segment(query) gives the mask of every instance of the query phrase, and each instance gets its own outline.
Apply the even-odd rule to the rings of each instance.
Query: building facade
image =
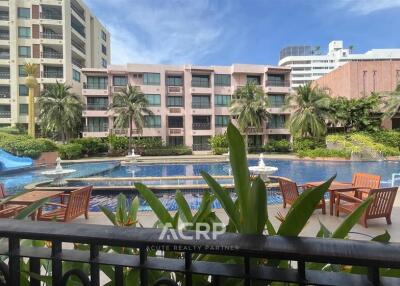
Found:
[[[73,86],[73,91],[80,95],[83,81],[81,71],[82,67],[106,67],[110,60],[110,35],[106,28],[100,23],[81,0],[15,0],[11,1],[0,1],[0,125],[14,125],[18,123],[27,123],[28,103],[28,90],[25,85],[25,76],[23,68],[24,63],[36,63],[40,69],[37,75],[41,90],[47,84],[58,82],[65,82]]]
[[[328,73],[350,61],[357,61],[361,60],[365,61],[378,60],[393,60],[400,59],[400,49],[373,49],[363,54],[355,54],[348,48],[344,48],[343,41],[333,41],[329,43],[327,54],[321,54],[319,47],[305,46],[295,46],[287,47],[281,50],[280,57],[279,66],[292,67],[291,80],[291,86],[294,88],[318,79]]]
[[[230,119],[229,106],[235,89],[251,81],[262,87],[269,98],[271,105],[269,111],[272,115],[271,119],[259,129],[253,128],[249,137],[249,144],[254,146],[261,145],[272,138],[276,139],[289,138],[289,131],[285,127],[285,122],[289,119],[290,111],[282,109],[285,97],[290,91],[289,78],[291,68],[257,65],[236,64],[231,66],[215,66],[209,67],[186,65],[177,66],[167,65],[129,64],[125,66],[110,66],[106,69],[83,69],[86,79],[86,83],[82,93],[86,101],[86,107],[83,115],[85,122],[84,137],[104,137],[110,134],[127,135],[127,129],[118,129],[114,128],[115,113],[107,108],[112,101],[113,95],[129,84],[140,87],[141,91],[146,95],[154,115],[146,117],[143,135],[134,130],[134,136],[159,137],[169,145],[185,145],[190,146],[195,150],[209,150],[208,140],[212,135],[224,133]]]

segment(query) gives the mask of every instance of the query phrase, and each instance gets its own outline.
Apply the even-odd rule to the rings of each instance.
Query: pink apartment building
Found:
[[[195,150],[207,150],[210,136],[224,133],[230,118],[229,107],[232,95],[237,87],[243,86],[250,81],[254,82],[262,87],[269,98],[271,105],[269,111],[272,115],[271,119],[259,130],[253,129],[249,138],[249,145],[257,146],[265,143],[270,139],[289,139],[290,134],[284,123],[289,119],[290,112],[282,108],[284,103],[285,96],[290,92],[290,68],[272,66],[237,64],[230,66],[214,66],[208,67],[188,65],[168,65],[128,64],[124,66],[110,66],[106,69],[83,69],[83,74],[87,77],[82,94],[87,105],[83,113],[85,122],[84,137],[105,137],[110,134],[121,135],[127,135],[128,129],[115,129],[114,124],[115,114],[108,107],[112,100],[113,95],[128,84],[139,86],[141,90],[146,96],[154,115],[146,116],[145,125],[141,137],[161,137],[168,145],[184,145],[191,146]],[[139,136],[138,131],[134,131],[135,136]]]

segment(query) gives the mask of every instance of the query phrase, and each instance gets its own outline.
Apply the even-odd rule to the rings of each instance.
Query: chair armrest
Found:
[[[361,203],[364,201],[361,199],[357,198],[353,196],[348,195],[343,193],[337,193],[336,196],[339,200],[343,200],[349,202]]]
[[[66,208],[67,206],[67,205],[59,203],[46,203],[45,205],[54,206],[63,207],[61,208]]]

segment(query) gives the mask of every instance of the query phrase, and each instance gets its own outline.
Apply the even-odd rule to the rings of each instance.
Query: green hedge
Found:
[[[264,147],[265,151],[268,152],[289,153],[291,151],[292,147],[291,143],[287,140],[283,140],[285,139],[281,140],[270,140]]]
[[[211,137],[209,140],[210,145],[213,153],[215,155],[221,155],[228,152],[228,142],[226,134],[219,134],[221,135],[216,135]]]
[[[111,155],[126,155],[128,150],[129,141],[127,137],[123,137],[111,135],[111,136],[108,137],[109,149],[110,147],[109,151]]]
[[[312,138],[314,139],[308,138],[294,138],[293,143],[293,151],[297,152],[303,150],[310,150],[318,148],[322,148],[326,147],[325,140],[325,138]]]
[[[346,158],[350,158],[351,154],[351,152],[350,151],[342,150],[335,150],[323,148],[315,148],[317,149],[309,150],[301,150],[297,153],[299,157],[308,157],[312,158],[323,157],[333,157]]]
[[[146,156],[165,156],[184,155],[191,155],[192,151],[189,147],[185,146],[161,146],[161,147],[153,149],[144,149],[143,151],[143,155]]]
[[[61,159],[68,160],[78,159],[82,158],[83,154],[83,148],[81,144],[75,143],[69,143],[71,144],[67,144],[61,145],[59,147],[59,151]]]
[[[80,139],[75,139],[70,142],[73,143],[80,144],[82,147],[82,154],[84,155],[91,156],[103,154],[108,152],[108,144],[104,142],[103,141],[102,139],[98,138],[78,138]]]

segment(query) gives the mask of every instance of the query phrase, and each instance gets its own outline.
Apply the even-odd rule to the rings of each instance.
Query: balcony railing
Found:
[[[192,81],[191,85],[192,87],[205,88],[210,88],[211,86],[209,82],[204,82]]]
[[[2,71],[0,71],[0,79],[10,79],[10,72]]]
[[[62,15],[61,13],[57,13],[46,11],[44,11],[40,13],[40,18],[43,19],[58,20],[62,20]]]
[[[72,43],[71,41],[73,47],[74,47],[80,51],[84,54],[86,54],[85,46],[73,40],[72,39]]]
[[[10,98],[10,91],[8,90],[4,91],[0,90],[0,98]]]
[[[0,40],[9,40],[10,37],[8,33],[0,33]]]
[[[78,67],[81,68],[85,67],[85,64],[82,62],[73,58],[72,59],[72,63]]]
[[[85,13],[83,9],[76,6],[77,5],[71,2],[71,7],[74,12],[83,20],[85,21]]]
[[[0,53],[0,59],[10,59],[10,54],[8,53]]]
[[[107,85],[99,84],[93,84],[83,83],[83,89],[91,89],[102,90],[106,90],[108,88]]]
[[[124,136],[129,134],[129,129],[110,129],[110,134],[115,135],[120,135]],[[140,134],[140,130],[138,129],[133,129],[132,131],[132,135],[136,135]]]
[[[62,59],[63,58],[63,54],[58,52],[42,52],[41,55],[42,58],[58,59]]]
[[[48,32],[44,32],[40,33],[41,38],[48,39],[63,39],[63,35],[58,33]]]
[[[52,285],[64,285],[68,278],[73,275],[82,281],[83,285],[102,285],[101,267],[106,265],[111,266],[114,285],[125,285],[124,274],[126,268],[138,270],[138,278],[133,282],[140,282],[140,286],[148,286],[150,276],[156,271],[162,271],[164,279],[153,285],[179,285],[166,274],[174,272],[184,280],[186,285],[197,285],[193,278],[204,275],[214,285],[229,285],[223,282],[228,278],[237,279],[247,285],[262,281],[262,285],[277,282],[299,285],[347,285],[358,286],[399,285],[400,277],[383,277],[380,273],[380,269],[400,269],[400,244],[348,240],[248,235],[230,233],[220,234],[215,236],[209,235],[209,239],[196,238],[196,233],[192,231],[177,232],[177,237],[171,239],[171,235],[165,235],[163,229],[129,228],[102,225],[62,224],[55,222],[34,222],[3,219],[0,223],[0,236],[8,239],[1,242],[0,254],[8,258],[1,262],[2,277],[6,285],[20,286],[21,262],[29,263],[31,278],[30,285],[41,285],[37,278],[41,275],[41,259],[50,261]],[[345,271],[311,270],[305,265],[311,263],[321,263],[342,266],[360,266],[367,274],[353,274]],[[103,246],[114,248],[135,248],[138,254],[121,254],[110,252],[106,253],[101,250]],[[63,261],[72,261],[78,263],[76,268],[85,263],[89,265],[90,277],[80,268],[63,269]],[[292,261],[292,268],[280,268],[265,265],[267,261]],[[49,247],[34,247],[21,243],[26,240],[50,241]],[[72,249],[65,244],[88,244],[85,250]],[[236,263],[216,262],[225,260],[224,256],[235,257]],[[199,259],[208,255],[216,256],[215,262]],[[167,256],[171,253],[170,258],[163,257],[162,252]]]
[[[108,132],[109,130],[108,125],[103,125],[105,126],[84,126],[83,130],[85,131],[83,132]]]
[[[61,71],[43,71],[42,74],[42,78],[63,78],[63,72]]]
[[[109,109],[109,106],[108,105],[100,104],[87,104],[85,109],[87,110],[91,110],[104,111]]]
[[[9,21],[9,15],[3,14],[1,15],[0,16],[0,20],[7,21]]]
[[[0,118],[11,118],[11,111],[0,111]]]
[[[254,134],[263,133],[263,129],[262,127],[260,128],[253,127],[249,127],[245,130],[250,134]]]
[[[211,123],[193,123],[192,125],[192,129],[195,130],[210,130],[211,128]]]
[[[202,103],[192,102],[192,108],[197,109],[209,109],[211,108],[211,104],[210,102],[206,103]]]
[[[268,86],[273,87],[290,87],[290,81],[282,80],[267,80],[266,83],[267,88]]]
[[[211,149],[210,145],[208,144],[193,144],[192,146],[192,150],[195,151],[207,151]]]

